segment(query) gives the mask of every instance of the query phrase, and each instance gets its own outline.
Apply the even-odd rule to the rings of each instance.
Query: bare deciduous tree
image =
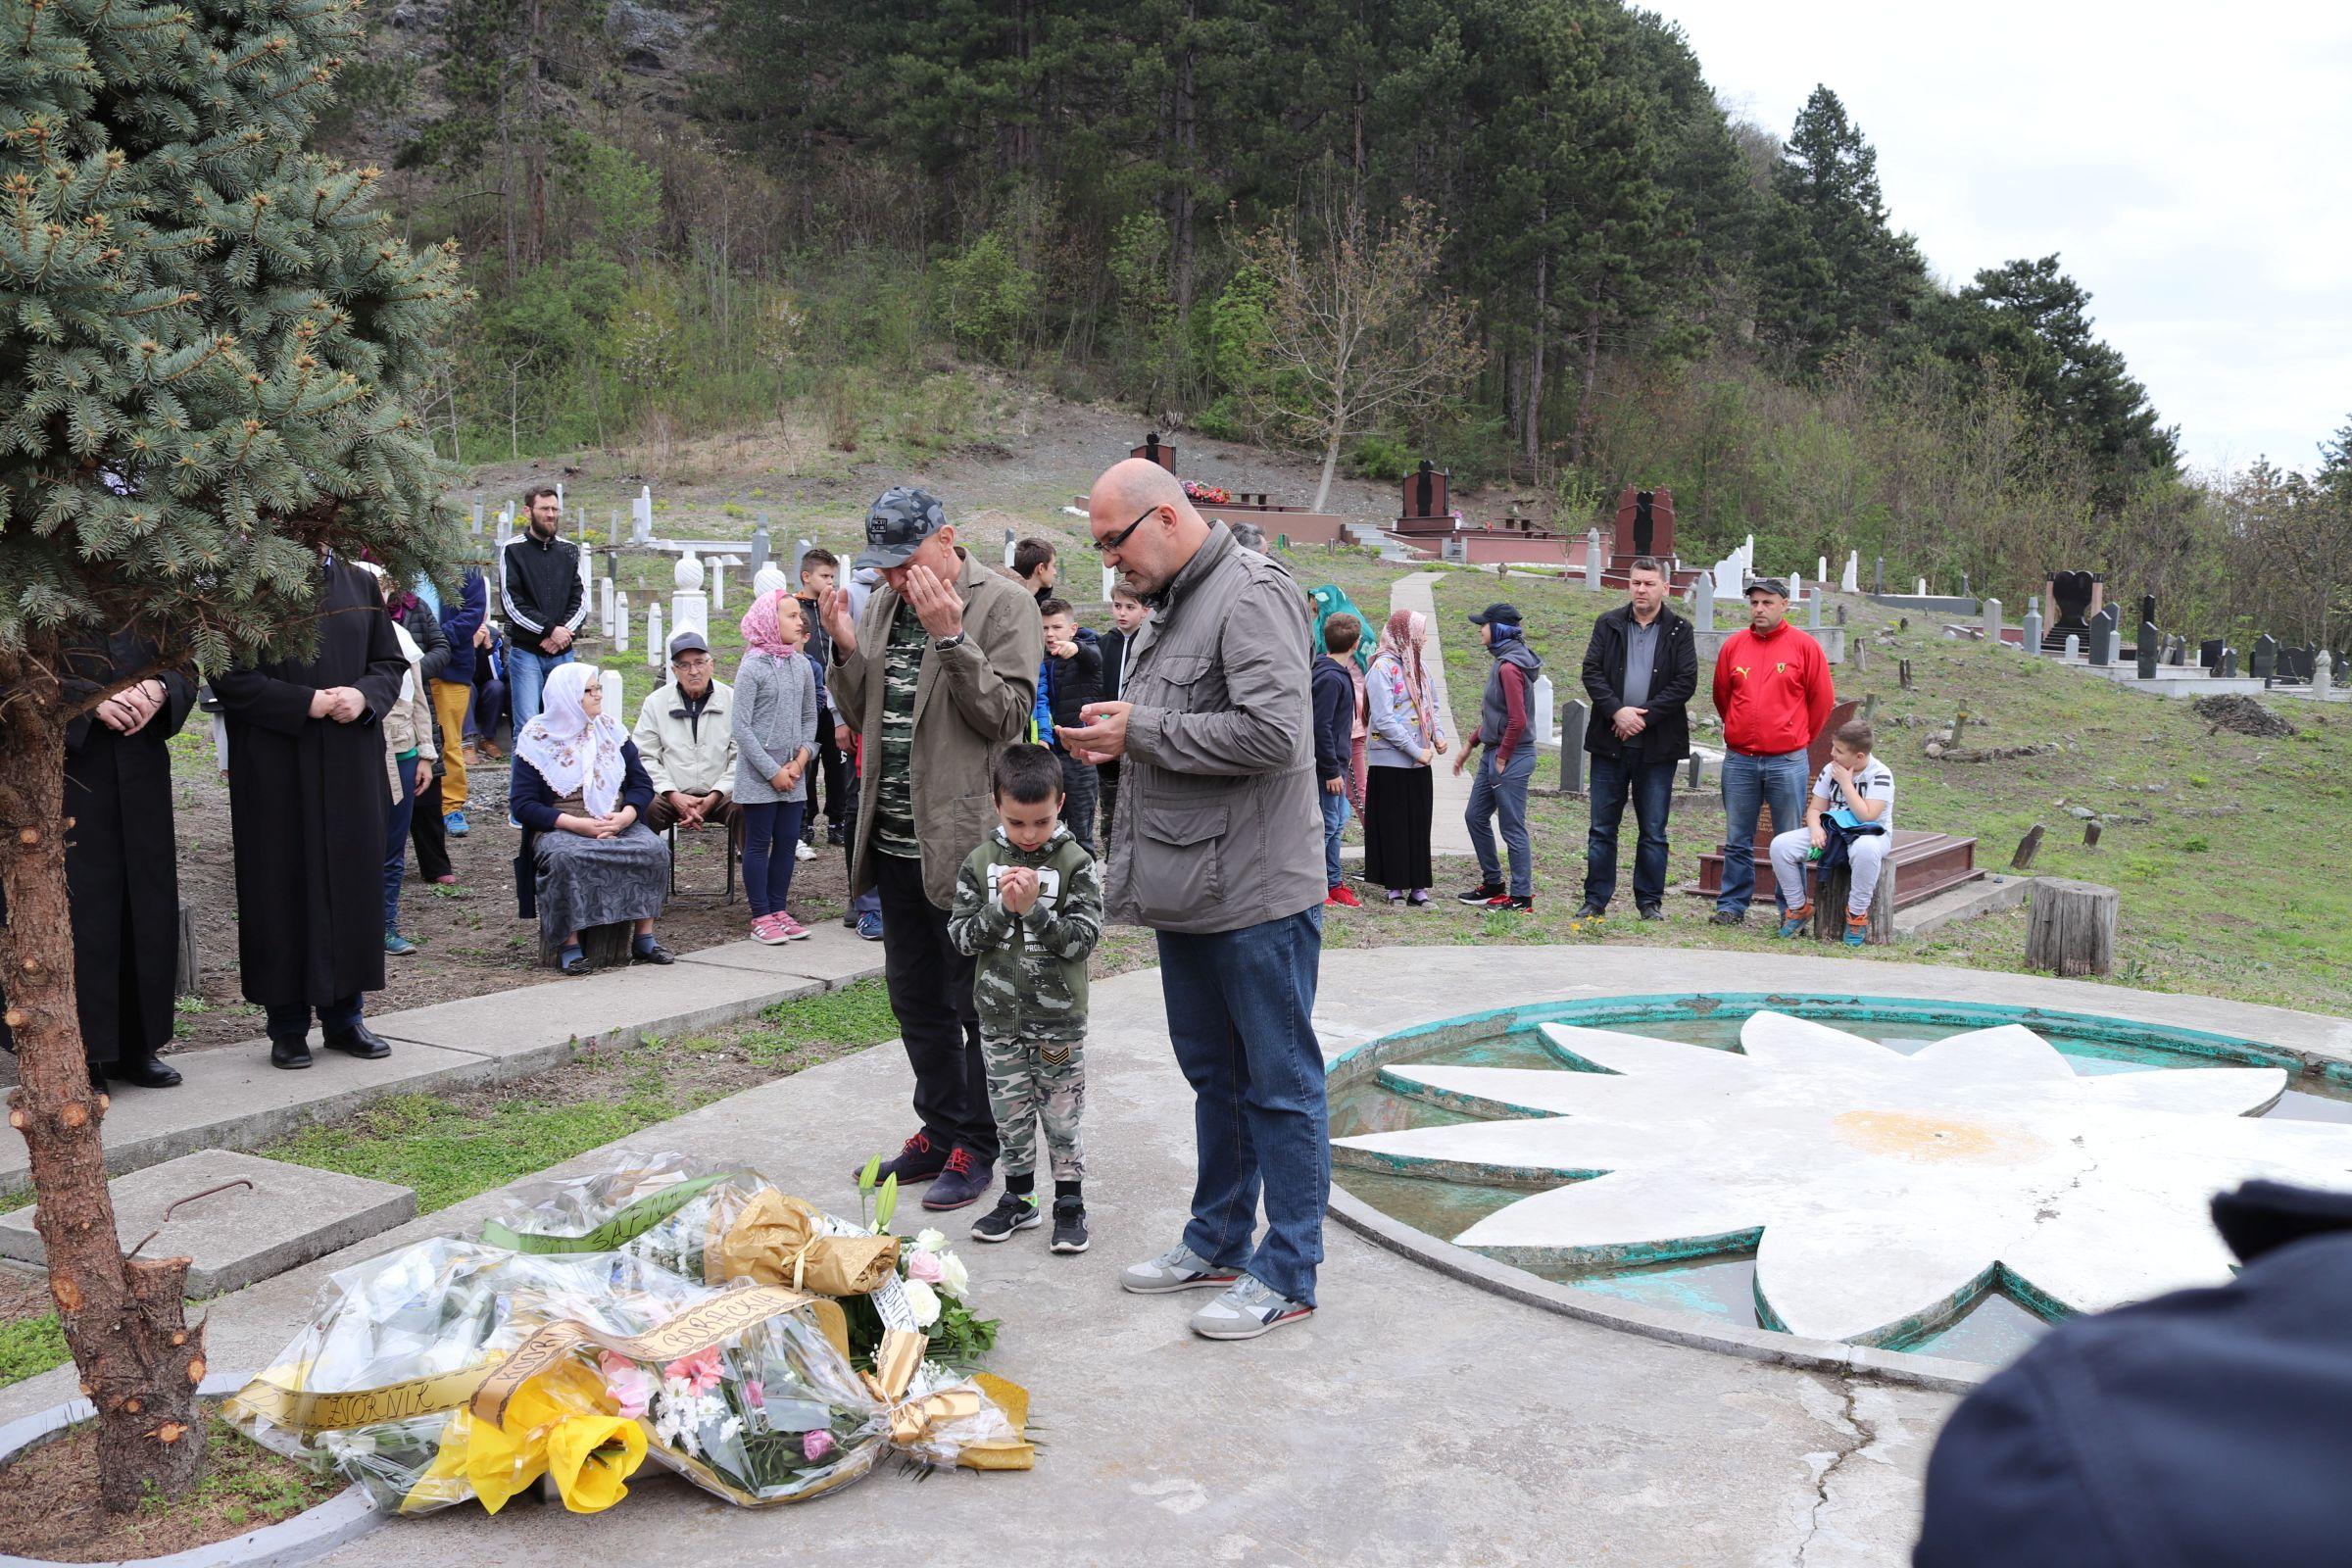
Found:
[[[1422,415],[1458,392],[1478,370],[1484,355],[1472,332],[1470,305],[1443,288],[1438,280],[1446,233],[1426,205],[1408,197],[1382,225],[1370,222],[1356,195],[1327,197],[1302,211],[1291,228],[1267,227],[1242,243],[1246,261],[1272,283],[1264,342],[1272,371],[1253,388],[1250,413],[1261,429],[1320,444],[1323,462],[1312,510],[1326,506],[1340,452],[1348,437]]]

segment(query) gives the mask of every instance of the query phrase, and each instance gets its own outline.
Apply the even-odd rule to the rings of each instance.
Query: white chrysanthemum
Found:
[[[1547,1265],[1640,1262],[1756,1247],[1759,1318],[1808,1337],[1874,1343],[1906,1338],[1946,1323],[1996,1283],[2073,1310],[2093,1310],[2230,1276],[2230,1258],[2206,1215],[2211,1195],[2255,1176],[2328,1187],[2352,1187],[2352,1126],[2259,1117],[2286,1087],[2278,1067],[2211,1067],[2080,1075],[2050,1044],[2018,1024],[1953,1035],[1911,1054],[1786,1013],[1760,1012],[1744,1022],[1740,1053],[1599,1030],[1544,1025],[1552,1052],[1574,1070],[1421,1066],[1384,1069],[1392,1088],[1496,1119],[1337,1140],[1396,1170],[1505,1180],[1568,1179],[1481,1220],[1454,1240],[1511,1261]]]

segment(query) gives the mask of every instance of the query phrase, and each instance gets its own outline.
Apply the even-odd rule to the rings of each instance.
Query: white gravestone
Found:
[[[1533,741],[1540,746],[1552,743],[1554,727],[1553,685],[1548,672],[1540,672],[1533,687],[1532,710],[1528,716]]]
[[[1701,632],[1712,632],[1715,628],[1715,584],[1711,573],[1701,571],[1692,588],[1692,609],[1695,621],[1695,629]]]
[[[2028,609],[2023,621],[2023,650],[2030,655],[2039,655],[2044,633],[2044,624],[2037,596],[2030,596]]]
[[[586,538],[582,537],[578,542],[578,570],[584,606],[595,603],[594,551]]]
[[[603,712],[615,716],[625,729],[629,727],[627,718],[621,716],[624,694],[623,678],[617,669],[607,668],[600,671],[600,687],[603,698]]]
[[[599,618],[601,634],[609,639],[614,635],[614,594],[613,579],[609,575],[598,579]]]
[[[647,609],[647,658],[649,665],[657,669],[662,668],[665,644],[662,606],[657,603]]]
[[[629,652],[630,609],[627,596],[625,592],[616,595],[613,612],[613,631],[616,651],[622,653]]]
[[[1017,543],[1014,530],[1007,528],[1004,532],[1004,566],[1007,571],[1013,570]]]
[[[2063,657],[2066,662],[2072,662],[2079,659],[2081,652],[2081,639],[2079,635],[2070,632],[2065,640]]]
[[[478,498],[472,504],[470,529],[475,536],[480,536],[484,529],[484,505]]]
[[[1584,566],[1585,587],[1596,591],[1602,588],[1602,572],[1603,568],[1600,532],[1597,527],[1589,527],[1586,539],[1586,557]]]
[[[1102,599],[1105,604],[1111,600],[1116,581],[1116,569],[1104,564],[1102,568]]]
[[[1851,594],[1859,592],[1858,583],[1858,551],[1850,551],[1842,571],[1840,579],[1840,591]]]
[[[1915,597],[1927,597],[1927,581],[1924,577],[1916,578]]]
[[[709,637],[709,613],[708,597],[703,590],[705,567],[690,547],[681,555],[673,569],[673,582],[675,589],[670,599],[669,626],[672,634],[690,629]]]
[[[1983,623],[1984,635],[1987,641],[1997,646],[2000,642],[2003,619],[2003,606],[1998,598],[1986,598],[1983,603]]]
[[[642,485],[640,494],[632,503],[631,542],[640,546],[650,542],[653,536],[653,511],[649,485]]]
[[[2330,697],[2334,670],[2331,653],[2322,649],[2315,658],[2310,688],[2314,698],[2325,700]]]
[[[1817,556],[1817,567],[1815,577],[1816,583],[1826,583],[1828,579],[1827,563],[1827,556]]]
[[[723,615],[725,612],[725,575],[728,558],[713,558],[710,566],[710,600],[712,612]]]

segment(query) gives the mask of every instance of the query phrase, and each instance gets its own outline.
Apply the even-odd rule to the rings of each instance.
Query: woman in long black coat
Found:
[[[65,813],[71,820],[65,864],[74,933],[77,1013],[94,1085],[108,1080],[158,1088],[177,1085],[181,1075],[156,1057],[172,1037],[178,932],[175,840],[168,742],[182,726],[194,703],[194,683],[179,669],[152,673],[70,723],[66,732]],[[157,663],[154,646],[126,633],[67,656],[62,686],[76,703]]]
[[[397,698],[407,665],[380,593],[368,571],[329,557],[323,564],[317,651],[309,660],[281,660],[215,675],[211,683],[226,716],[242,986],[246,998],[266,1007],[273,1066],[309,1067],[307,1037],[314,1008],[327,1047],[369,1059],[390,1052],[363,1023],[364,994],[384,984],[382,872],[388,809],[380,717]]]

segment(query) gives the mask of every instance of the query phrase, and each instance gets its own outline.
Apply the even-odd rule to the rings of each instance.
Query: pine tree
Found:
[[[357,0],[0,0],[0,881],[9,913],[0,950],[22,1084],[9,1099],[11,1124],[26,1137],[54,1299],[99,1426],[103,1499],[118,1511],[190,1484],[204,1442],[193,1395],[205,1371],[203,1332],[183,1321],[184,1259],[125,1259],[117,1243],[98,1128],[108,1098],[90,1088],[78,1032],[65,876],[64,736],[68,720],[148,670],[78,702],[59,678],[68,651],[123,628],[161,649],[159,666],[220,667],[301,647],[309,637],[319,549],[370,553],[401,579],[454,554],[455,518],[436,500],[446,477],[408,400],[430,372],[429,341],[462,300],[453,249],[412,254],[372,203],[375,170],[343,168],[304,151],[304,140],[362,26]]]
[[[1876,170],[1876,154],[1828,86],[1817,86],[1795,122],[1774,177],[1773,202],[1758,265],[1759,333],[1799,368],[1814,368],[1826,355],[1854,339],[1883,340],[1908,321],[1928,287],[1925,269],[1912,236],[1891,231]]]

